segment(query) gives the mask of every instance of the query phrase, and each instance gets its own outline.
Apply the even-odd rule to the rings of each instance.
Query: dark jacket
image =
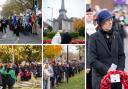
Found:
[[[124,28],[120,21],[120,20],[114,18],[113,21],[113,29],[118,32],[119,32],[119,34],[122,40],[125,40],[123,39],[127,36]]]
[[[123,70],[125,66],[125,56],[124,52],[123,45],[122,41],[118,33],[114,31],[112,35],[112,38],[111,51],[109,49],[107,45],[104,37],[100,30],[90,36],[90,38],[88,46],[88,57],[90,64],[92,68],[92,83],[93,89],[99,89],[100,81],[107,72],[111,65],[113,63],[117,65],[117,70]]]
[[[60,43],[65,44],[69,44],[70,43],[72,39],[68,32],[64,33],[64,35],[62,37],[62,42]]]
[[[92,75],[92,70],[89,70],[91,71],[87,74],[86,75],[86,88],[89,89],[87,88],[92,89],[92,77],[91,73]],[[87,59],[88,57],[88,44],[89,40],[89,36],[86,32],[86,69],[89,68],[91,69],[89,59]]]
[[[86,58],[88,58],[88,45],[89,40],[89,36],[86,32]],[[86,61],[86,68],[90,68],[90,64],[88,59]]]

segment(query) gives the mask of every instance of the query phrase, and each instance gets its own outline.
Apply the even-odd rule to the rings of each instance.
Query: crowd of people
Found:
[[[9,17],[5,17],[5,16],[1,19],[0,24],[0,31],[7,33],[6,32],[7,26],[9,26],[9,29],[14,32],[14,34],[18,37],[19,37],[19,33],[21,32],[25,35],[34,34],[32,35],[37,35],[37,30],[38,28],[42,28],[42,15],[41,11],[39,14],[38,12],[38,17],[34,12],[34,11],[29,10],[23,15],[17,15],[14,11],[14,15]]]
[[[66,82],[67,77],[70,78],[74,76],[76,75],[74,74],[80,73],[83,69],[84,71],[84,61],[73,61],[68,64],[67,63],[59,62],[51,61],[49,62],[44,62],[43,65],[43,89],[47,89],[48,82],[48,78],[50,78],[50,87],[53,88],[54,88],[60,84],[64,82]]]
[[[22,64],[24,63],[18,64],[14,64],[11,62],[7,63],[0,63],[0,89],[7,89],[8,86],[8,89],[14,89],[14,86],[18,78],[20,78],[20,81],[27,81],[31,79],[32,73],[34,76],[34,78],[41,77],[42,77],[42,65],[38,63],[28,63]]]
[[[99,9],[101,8],[97,5],[93,8],[87,8],[86,13],[86,40],[87,56],[86,72],[87,76],[86,81],[87,89],[100,89],[100,82],[103,77],[104,76],[109,72],[115,70],[124,70],[125,65],[125,61],[124,44],[124,40],[127,35],[127,28],[128,24],[127,21],[128,19],[127,10],[123,9],[117,9],[117,8],[112,11],[110,11],[107,9]],[[111,89],[122,89],[122,85],[119,83],[112,83]],[[114,64],[114,69],[113,67]]]

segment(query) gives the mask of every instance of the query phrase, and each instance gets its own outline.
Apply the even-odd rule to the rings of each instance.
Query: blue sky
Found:
[[[66,15],[70,18],[72,17],[76,17],[80,18],[84,17],[84,12],[85,12],[84,8],[85,10],[85,2],[84,1],[86,0],[65,0],[65,8],[67,11]],[[45,22],[47,19],[51,19],[52,15],[52,10],[49,8],[47,7],[52,7],[53,9],[53,18],[57,18],[59,15],[59,10],[61,7],[61,0],[43,0],[43,18]]]

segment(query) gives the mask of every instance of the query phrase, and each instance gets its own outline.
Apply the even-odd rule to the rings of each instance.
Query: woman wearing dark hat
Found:
[[[93,89],[100,89],[100,82],[104,75],[105,76],[109,71],[118,70],[124,70],[125,64],[125,56],[124,52],[123,45],[122,41],[118,33],[117,32],[112,30],[112,28],[113,22],[111,13],[107,10],[103,10],[98,14],[97,18],[97,22],[100,27],[100,29],[95,33],[90,36],[88,47],[88,57],[90,64],[90,65],[92,68],[92,85]],[[120,83],[116,83],[112,84],[112,89],[122,89],[122,87]]]

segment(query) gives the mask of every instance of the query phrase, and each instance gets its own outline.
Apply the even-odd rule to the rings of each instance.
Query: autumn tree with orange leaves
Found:
[[[62,51],[62,47],[59,45],[44,45],[43,48],[43,57],[44,59],[48,58],[52,59],[50,58],[54,58],[60,55]]]
[[[85,27],[85,23],[84,18],[80,19],[76,18],[74,18],[73,23],[74,30],[76,31],[80,30],[80,29]]]

